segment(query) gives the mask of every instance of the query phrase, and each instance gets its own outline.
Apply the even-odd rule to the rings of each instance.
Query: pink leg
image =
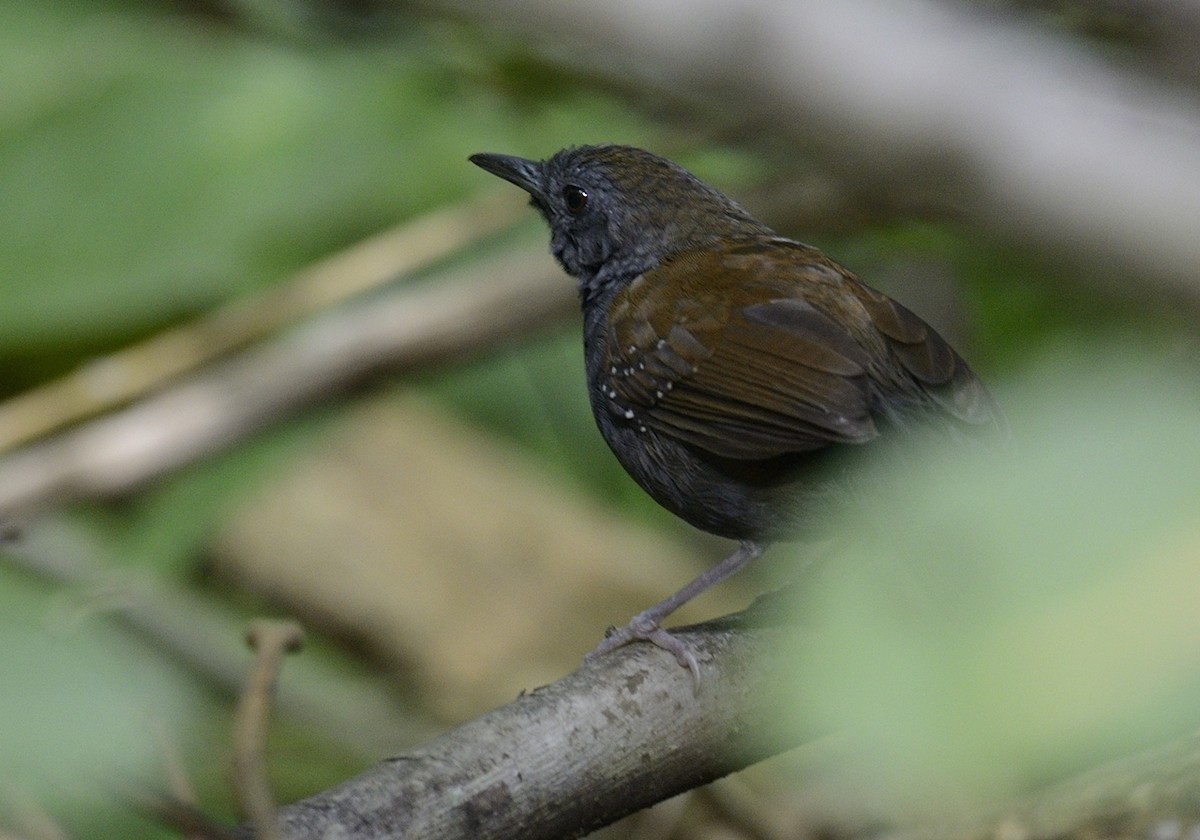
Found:
[[[660,627],[661,621],[684,604],[712,586],[728,578],[762,554],[764,547],[755,541],[743,541],[736,550],[719,563],[694,579],[672,595],[637,615],[624,627],[610,631],[597,647],[584,658],[589,661],[636,640],[646,640],[673,654],[680,665],[690,670],[697,686],[700,680],[699,666],[695,656],[687,644]]]

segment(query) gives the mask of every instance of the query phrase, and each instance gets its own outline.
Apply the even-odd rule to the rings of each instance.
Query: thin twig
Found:
[[[234,731],[234,773],[235,785],[243,810],[254,826],[259,840],[282,840],[277,817],[277,806],[270,788],[266,763],[266,741],[270,707],[283,657],[300,649],[303,643],[303,630],[296,622],[260,620],[253,623],[247,635],[247,641],[256,653],[256,661],[235,714]]]
[[[143,791],[138,791],[125,794],[124,799],[132,810],[142,814],[148,819],[173,830],[181,835],[198,840],[233,840],[236,836],[231,828],[220,823],[193,805],[179,800],[170,795],[165,796]]]
[[[199,810],[199,800],[194,786],[191,781],[177,743],[167,730],[162,720],[156,718],[150,723],[161,757],[166,777],[168,790],[172,801],[182,806]],[[182,832],[188,840],[209,840],[205,836],[194,831],[187,830]]]

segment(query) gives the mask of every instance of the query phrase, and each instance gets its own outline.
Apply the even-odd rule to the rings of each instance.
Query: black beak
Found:
[[[484,153],[470,155],[469,161],[487,171],[523,189],[535,198],[544,199],[542,188],[542,167],[540,162],[507,155]]]

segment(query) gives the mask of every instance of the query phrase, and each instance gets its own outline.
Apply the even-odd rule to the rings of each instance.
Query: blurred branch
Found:
[[[0,563],[77,594],[83,600],[105,593],[106,609],[115,622],[168,653],[175,660],[230,697],[236,696],[242,685],[245,654],[240,635],[245,618],[159,580],[117,572],[116,568],[96,558],[96,548],[80,533],[59,520],[40,520],[19,544],[0,552]],[[314,656],[305,656],[290,664],[288,681],[279,687],[276,703],[279,712],[371,760],[400,745],[419,743],[434,731],[430,725],[403,711],[379,682],[346,670],[333,669]],[[187,802],[177,789],[172,796],[181,805]]]
[[[924,0],[846,0],[838,3],[753,0],[732,4],[668,1],[648,6],[629,0],[568,4],[531,0],[502,0],[484,7],[461,0],[421,0],[426,10],[452,12],[540,39],[558,59],[615,77],[634,78],[727,115],[731,112],[783,139],[824,149],[827,163],[848,173],[870,171],[874,180],[926,191],[932,183],[967,205],[975,218],[1129,284],[1125,271],[1174,295],[1200,302],[1200,235],[1200,114],[1196,101],[1098,58],[1069,40],[970,5]]]
[[[24,792],[13,788],[10,783],[5,785],[4,797],[6,802],[19,824],[19,828],[14,832],[0,827],[0,840],[72,840],[71,836],[56,818],[47,811],[39,801]]]
[[[1096,768],[1073,779],[996,808],[958,820],[877,834],[877,840],[992,840],[1003,837],[1042,840],[1052,838],[1123,837],[1166,838],[1176,840],[1193,835],[1196,818],[1196,791],[1200,789],[1200,732],[1170,744]]]
[[[774,723],[782,675],[783,628],[737,628],[714,623],[689,628],[688,641],[700,654],[704,679],[695,693],[690,674],[650,645],[630,645],[443,735],[423,747],[387,761],[337,787],[281,809],[280,819],[286,838],[354,837],[360,839],[405,837],[470,838],[558,838],[578,835],[793,746]],[[241,838],[254,837],[249,828],[241,829]]]
[[[161,756],[168,794],[164,797],[146,793],[131,794],[129,798],[134,809],[156,814],[156,819],[163,821],[162,816],[166,811],[154,806],[164,806],[168,802],[173,804],[176,810],[199,814],[199,798],[192,782],[176,741],[156,719],[152,725]],[[177,825],[184,840],[208,840],[193,825]]]
[[[573,286],[540,247],[513,253],[458,272],[453,279],[402,289],[383,298],[327,314],[127,408],[0,459],[0,520],[52,503],[77,498],[124,493],[157,476],[225,448],[300,407],[343,390],[372,373],[412,370],[493,348],[497,342],[524,335],[576,306]]]
[[[1115,44],[1122,58],[1128,58],[1164,79],[1194,87],[1200,84],[1200,65],[1196,60],[1200,45],[1200,5],[1193,0],[992,0],[993,5],[1011,5],[1019,9],[1039,10],[1070,30],[1094,36],[1106,44]]]
[[[146,792],[129,793],[125,798],[131,809],[170,830],[174,831],[186,840],[236,840],[234,832],[215,820],[193,805],[170,796]]]
[[[212,361],[298,321],[384,285],[405,274],[415,273],[506,227],[518,219],[519,204],[498,192],[432,213],[362,241],[303,270],[289,280],[250,299],[234,301],[195,320],[98,359],[57,380],[0,403],[0,453],[68,425],[118,407]]]

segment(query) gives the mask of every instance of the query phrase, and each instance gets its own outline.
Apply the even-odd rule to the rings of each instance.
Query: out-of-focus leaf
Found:
[[[282,278],[305,263],[403,219],[476,190],[492,188],[465,159],[482,146],[534,154],[552,146],[595,139],[595,125],[616,139],[637,130],[631,117],[594,96],[550,103],[538,114],[515,114],[477,90],[446,84],[437,38],[400,34],[372,41],[334,41],[308,46],[275,42],[182,16],[169,16],[114,4],[47,3],[0,5],[0,68],[13,83],[0,92],[0,191],[6,203],[0,222],[0,265],[4,266],[4,306],[0,308],[0,359],[21,359],[30,372],[8,364],[3,390],[90,350],[107,346]]]
[[[1200,578],[1200,384],[1194,371],[1147,359],[1139,347],[1060,350],[1027,377],[1027,384],[1000,394],[1015,428],[1015,447],[1001,454],[967,459],[941,439],[918,457],[898,459],[881,476],[879,490],[849,502],[837,519],[842,548],[804,583],[798,611],[814,634],[797,659],[793,694],[788,699],[790,723],[842,733],[850,747],[857,780],[908,803],[943,804],[949,799],[1002,796],[1200,726],[1200,612],[1194,605]]]
[[[117,581],[110,592],[48,597],[36,585],[4,571],[0,588],[0,635],[4,640],[4,656],[0,658],[0,776],[21,793],[49,808],[65,794],[116,794],[122,784],[161,776],[162,749],[154,734],[181,732],[195,703],[187,698],[195,689],[179,682],[177,674],[147,648],[130,645],[128,639],[112,631],[101,616],[121,601]]]

